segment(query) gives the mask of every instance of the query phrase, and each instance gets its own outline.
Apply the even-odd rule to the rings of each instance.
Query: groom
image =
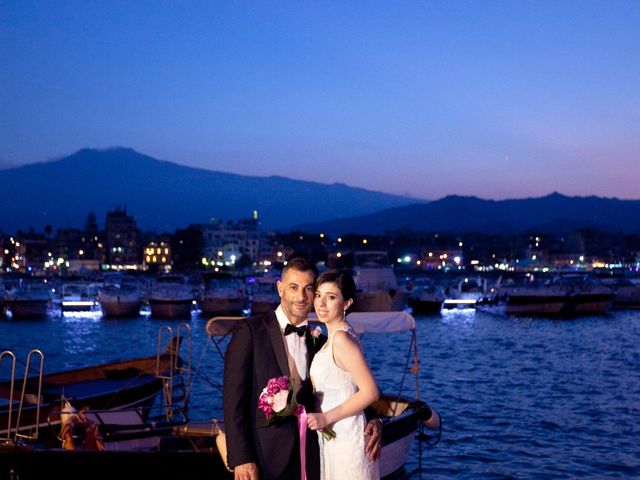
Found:
[[[315,354],[326,340],[326,337],[314,338],[308,330],[307,315],[313,303],[316,270],[313,264],[302,258],[294,258],[284,267],[278,287],[281,302],[277,310],[241,321],[236,328],[225,356],[224,375],[223,405],[229,467],[234,469],[235,479],[251,480],[264,479],[301,479],[298,426],[296,417],[290,416],[272,424],[267,423],[264,413],[257,408],[258,397],[270,378],[284,376],[300,380],[297,400],[309,411],[314,411],[312,388],[309,378],[309,367]],[[319,479],[320,474],[318,441],[316,431],[307,430],[306,455],[306,475],[309,480]],[[378,458],[381,448],[380,439],[381,423],[375,420],[368,423],[365,432],[371,435],[365,449],[372,458]]]

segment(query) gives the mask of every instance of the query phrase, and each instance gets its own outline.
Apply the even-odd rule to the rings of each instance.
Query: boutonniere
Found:
[[[316,326],[315,328],[310,331],[310,333],[312,337],[314,345],[315,347],[316,343],[316,340],[321,336],[323,332],[321,327],[320,326]]]

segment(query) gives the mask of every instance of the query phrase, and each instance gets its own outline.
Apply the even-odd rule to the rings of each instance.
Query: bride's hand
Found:
[[[308,427],[312,430],[318,430],[320,431],[328,425],[325,414],[321,413],[307,413],[307,421]]]

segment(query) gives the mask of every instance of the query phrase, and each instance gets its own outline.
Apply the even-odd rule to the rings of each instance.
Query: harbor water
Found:
[[[438,479],[503,479],[640,478],[640,311],[615,311],[605,315],[564,320],[520,318],[495,316],[469,309],[446,311],[441,315],[416,318],[420,368],[420,397],[441,412],[443,423],[441,442],[434,447],[423,447],[422,468],[413,478]],[[23,363],[29,350],[37,347],[45,354],[45,373],[103,362],[155,354],[159,327],[165,324],[176,329],[180,322],[154,319],[144,316],[132,319],[115,320],[95,317],[56,317],[38,320],[0,321],[0,351],[11,349]],[[206,335],[204,318],[194,316],[185,320],[192,328],[192,362],[194,369],[190,416],[194,421],[221,417],[220,389],[222,362],[213,342]],[[393,392],[406,368],[407,338],[394,335],[372,335],[362,339],[372,368],[384,392]],[[407,465],[409,472],[419,465],[417,442]],[[412,395],[416,383],[409,375],[404,382],[404,393]],[[4,364],[0,372],[4,378],[7,371]]]

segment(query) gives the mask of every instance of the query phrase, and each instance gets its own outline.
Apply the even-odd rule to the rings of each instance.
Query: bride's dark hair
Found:
[[[321,285],[325,283],[334,283],[337,285],[343,296],[344,300],[354,299],[356,291],[356,287],[353,278],[349,272],[344,270],[327,270],[319,275],[315,283],[315,290]]]

